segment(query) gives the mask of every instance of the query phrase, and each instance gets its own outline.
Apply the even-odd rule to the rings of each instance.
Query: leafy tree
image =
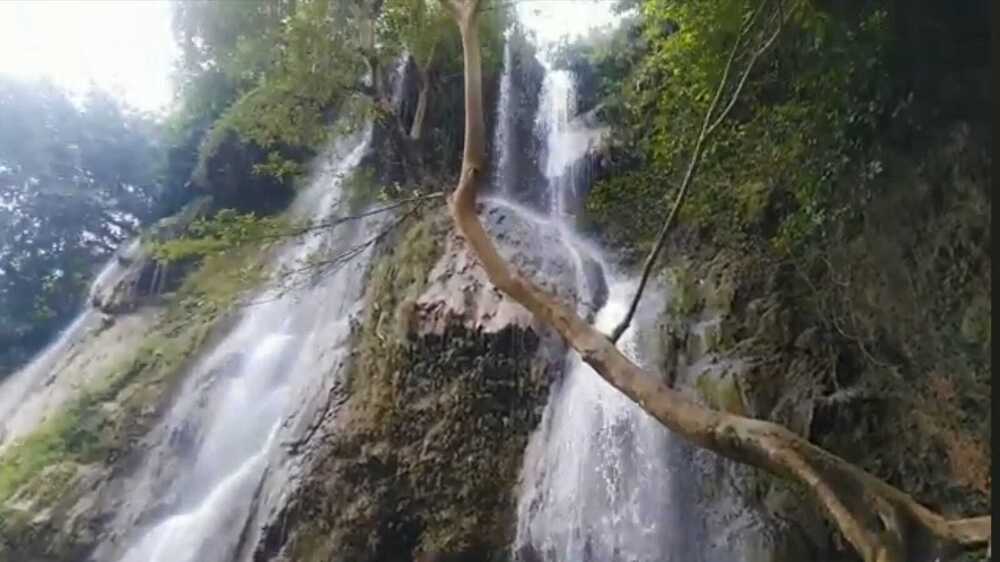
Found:
[[[157,126],[146,117],[129,111],[104,92],[91,92],[78,107],[61,91],[46,83],[29,83],[0,78],[0,179],[0,350],[0,373],[9,369],[12,364],[42,344],[77,311],[85,296],[83,292],[97,264],[104,261],[154,213],[163,190],[157,176],[160,148],[157,141]]]
[[[717,131],[718,138],[707,149],[699,172],[705,186],[692,193],[680,217],[690,224],[713,229],[716,237],[736,242],[750,238],[763,239],[785,252],[822,234],[834,216],[850,211],[835,197],[846,174],[870,163],[862,161],[861,150],[883,122],[893,103],[887,54],[892,42],[891,25],[884,4],[875,1],[844,17],[833,17],[813,3],[804,3],[790,18],[781,40],[750,76],[730,118]],[[641,5],[641,52],[616,69],[622,78],[609,94],[617,148],[612,155],[615,174],[597,186],[589,205],[591,216],[610,227],[612,235],[626,242],[650,242],[658,228],[658,217],[641,212],[628,233],[615,230],[616,216],[632,210],[634,201],[671,199],[684,174],[691,138],[695,138],[729,53],[751,3],[744,0],[718,2],[650,0]],[[606,57],[590,56],[592,64],[606,64]],[[737,210],[722,217],[715,210],[720,208]]]
[[[393,0],[387,4],[385,12],[386,28],[402,46],[413,60],[416,69],[419,91],[413,118],[408,131],[408,136],[415,141],[419,141],[423,136],[430,101],[432,85],[438,72],[449,63],[454,67],[459,59],[461,46],[459,37],[453,26],[449,25],[448,15],[438,2],[426,0]]]
[[[172,119],[172,138],[169,165],[171,184],[184,185],[190,178],[191,186],[223,196],[222,204],[257,210],[252,202],[290,189],[290,179],[302,170],[301,162],[330,137],[330,123],[338,116],[351,116],[349,127],[371,118],[406,159],[411,172],[419,168],[416,145],[421,143],[434,96],[457,95],[461,84],[454,80],[440,86],[440,73],[459,76],[461,56],[459,38],[438,3],[425,0],[300,0],[272,3],[182,3],[175,6],[174,25],[183,52],[178,81],[183,110]],[[393,106],[389,74],[404,52],[411,56],[417,69],[419,92],[414,119],[404,121]],[[499,68],[501,33],[505,11],[497,8],[491,16],[486,52],[489,68]],[[239,160],[239,172],[227,163]]]
[[[267,2],[179,2],[172,5],[174,35],[181,52],[174,78],[178,107],[167,119],[165,127],[166,162],[163,182],[170,187],[163,212],[174,212],[200,191],[209,190],[204,174],[199,178],[192,178],[196,169],[205,159],[206,135],[226,109],[230,107],[242,91],[254,85],[273,63],[281,50],[280,43],[282,26],[297,4],[293,1]],[[226,147],[239,149],[227,155],[238,156],[249,151],[230,142]],[[228,186],[223,185],[219,189],[224,196]],[[223,144],[217,141],[209,147],[216,148]],[[278,192],[274,185],[267,185],[271,191]],[[235,182],[250,177],[249,172]],[[222,132],[219,138],[227,136]]]

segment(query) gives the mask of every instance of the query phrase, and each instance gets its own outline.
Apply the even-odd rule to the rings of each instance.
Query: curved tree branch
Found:
[[[912,497],[848,462],[816,446],[780,425],[709,409],[668,387],[660,376],[644,371],[620,352],[611,340],[582,319],[569,307],[509,267],[480,222],[476,209],[477,189],[485,164],[485,131],[482,106],[480,49],[475,11],[477,0],[470,0],[453,11],[462,36],[465,68],[466,130],[462,169],[457,187],[449,202],[452,218],[494,285],[560,334],[602,378],[676,434],[697,446],[803,484],[813,497],[866,562],[928,562],[953,556],[958,550],[988,546],[991,522],[990,516],[950,521],[917,503]]]

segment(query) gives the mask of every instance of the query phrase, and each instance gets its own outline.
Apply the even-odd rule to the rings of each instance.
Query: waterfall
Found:
[[[607,384],[575,354],[568,359],[567,374],[559,387],[553,392],[540,425],[526,452],[519,503],[515,552],[519,561],[640,561],[669,560],[683,550],[688,537],[683,532],[684,509],[675,503],[676,491],[685,476],[671,465],[672,441],[669,433],[628,399]],[[608,332],[624,312],[636,283],[629,280],[612,283],[609,299],[598,315],[597,326]],[[646,362],[635,327],[625,332],[619,345],[626,355],[641,364]],[[675,560],[693,560],[685,556]]]
[[[391,88],[391,106],[398,112],[402,112],[402,105],[404,101],[405,89],[407,78],[407,69],[409,65],[410,55],[408,51],[404,50],[399,56],[397,60],[394,68],[389,77]]]
[[[283,447],[297,418],[316,391],[317,380],[336,379],[349,351],[350,317],[358,312],[363,291],[363,279],[371,249],[367,243],[386,218],[374,216],[299,240],[292,240],[279,250],[273,264],[283,272],[278,284],[265,288],[221,341],[192,368],[175,403],[152,435],[155,440],[141,468],[128,484],[131,496],[112,527],[122,533],[123,550],[104,544],[94,555],[95,561],[116,558],[124,562],[193,562],[235,560],[245,555],[244,537],[254,531],[247,528],[257,510],[268,508],[259,501],[264,487],[288,488],[281,465],[288,457]],[[310,185],[298,197],[291,209],[292,215],[316,221],[328,220],[341,210],[341,178],[357,166],[368,148],[372,130],[369,125],[364,133],[345,140],[325,155],[324,164],[314,173]],[[303,260],[327,258],[352,249],[362,253],[341,267],[329,271],[303,270]]]
[[[513,98],[511,94],[513,65],[511,43],[511,34],[509,29],[505,34],[500,85],[496,115],[496,127],[492,149],[492,160],[495,164],[494,181],[495,192],[509,198],[513,195],[511,191],[511,158],[513,151],[512,121],[514,117]]]
[[[544,172],[548,185],[549,207],[551,215],[559,222],[567,223],[571,217],[576,215],[584,194],[580,190],[587,187],[590,178],[587,172],[589,165],[588,153],[597,145],[606,129],[591,127],[577,117],[576,89],[573,76],[567,70],[553,70],[549,61],[542,59],[546,74],[543,83],[536,122],[537,135],[544,140],[543,145]]]
[[[682,493],[687,477],[679,462],[670,462],[678,449],[670,433],[592,371],[575,353],[569,354],[563,380],[553,389],[541,422],[526,451],[519,492],[513,559],[523,562],[592,562],[694,560],[688,546],[693,542]],[[587,124],[577,114],[575,79],[569,71],[554,69],[542,43],[538,52],[545,72],[535,124],[536,133],[542,142],[548,219],[559,226],[578,266],[577,294],[582,296],[581,311],[597,310],[595,323],[607,332],[622,318],[637,282],[621,275],[600,253],[580,246],[573,227],[590,181],[589,155],[605,131]],[[662,306],[663,292],[653,287],[647,291],[646,306],[621,341],[622,351],[639,364],[651,364],[655,350],[639,334],[650,327]],[[520,16],[523,25],[574,22],[572,3],[553,2]],[[548,27],[535,36],[551,38]],[[564,248],[541,248],[541,252],[564,251]]]
[[[126,272],[126,268],[119,260],[119,255],[131,255],[138,247],[140,240],[136,239],[125,244],[111,256],[95,277],[88,291],[88,297],[83,309],[61,333],[29,363],[4,379],[0,386],[0,448],[22,434],[32,429],[37,421],[40,407],[30,398],[39,387],[51,384],[55,365],[65,359],[67,352],[79,343],[99,322],[99,314],[90,304],[94,294],[104,286],[116,283]]]

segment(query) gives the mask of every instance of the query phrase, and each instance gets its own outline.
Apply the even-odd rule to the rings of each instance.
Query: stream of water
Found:
[[[520,486],[514,558],[522,562],[560,562],[691,561],[692,525],[684,523],[681,488],[686,476],[670,459],[676,446],[670,433],[609,385],[573,352],[567,359],[566,374],[552,392],[541,423],[526,451]],[[572,73],[554,68],[547,47],[559,36],[558,29],[574,24],[576,7],[568,2],[550,2],[521,14],[521,22],[535,26],[539,59],[545,71],[534,127],[544,149],[539,159],[545,179],[548,220],[558,224],[569,247],[575,247],[574,222],[591,181],[588,155],[605,131],[587,125],[578,115],[576,85]],[[578,296],[599,308],[594,322],[607,332],[623,317],[636,282],[620,274],[608,260],[587,248],[586,260],[578,259]],[[648,363],[656,350],[636,335],[656,321],[655,311],[662,309],[664,294],[656,289],[647,292],[644,311],[623,337],[620,348],[639,364]],[[512,109],[501,105],[509,98],[501,94],[497,122],[504,123]],[[508,196],[515,192],[508,186],[518,179],[506,177]],[[595,292],[597,286],[608,287],[605,295]],[[542,247],[541,251],[565,251]],[[507,139],[502,147],[511,150]]]
[[[235,327],[187,376],[184,388],[156,434],[170,438],[161,447],[161,453],[177,459],[166,481],[154,457],[134,483],[137,497],[133,526],[121,562],[199,562],[236,559],[244,546],[240,543],[263,482],[279,473],[272,462],[284,431],[308,397],[303,394],[316,377],[336,377],[349,343],[349,319],[360,303],[369,248],[341,267],[317,277],[316,270],[293,274],[308,258],[326,258],[365,244],[383,217],[354,222],[303,240],[293,240],[277,253],[275,268],[285,268],[280,285],[269,287],[257,298],[262,303],[248,307]],[[299,196],[292,209],[294,215],[316,221],[329,220],[347,205],[339,205],[341,179],[358,165],[369,145],[371,128],[347,140],[325,155],[325,163],[314,175],[310,186]],[[144,509],[166,503],[165,514],[142,526]]]
[[[115,530],[114,540],[97,548],[92,561],[147,562],[204,562],[247,560],[254,533],[251,525],[267,491],[287,488],[281,464],[282,444],[303,413],[317,378],[336,379],[350,349],[351,320],[363,304],[364,278],[372,249],[367,243],[387,218],[378,215],[286,244],[277,250],[271,267],[285,271],[278,284],[266,286],[225,335],[191,369],[167,414],[147,439],[148,454],[128,483],[128,495],[108,527]],[[553,388],[540,425],[528,444],[521,475],[512,558],[520,562],[698,561],[696,526],[691,522],[682,491],[689,479],[675,458],[677,446],[670,433],[596,375],[576,354],[568,355],[564,377]],[[590,154],[605,132],[579,119],[575,79],[569,71],[554,69],[546,47],[560,37],[555,27],[584,24],[573,2],[531,2],[530,14],[519,8],[521,22],[534,25],[544,74],[534,126],[544,151],[539,155],[546,192],[541,204],[517,200],[517,178],[508,162],[514,147],[510,48],[505,48],[493,155],[498,167],[495,192],[506,212],[555,227],[563,243],[539,247],[541,259],[573,263],[580,312],[608,331],[622,316],[636,283],[576,233],[575,221],[591,181]],[[341,179],[360,163],[371,142],[371,127],[343,140],[322,155],[307,188],[300,193],[289,212],[297,218],[323,222],[341,213]],[[0,420],[15,412],[18,398],[39,383],[52,361],[77,339],[93,314],[87,311],[38,359],[0,388]],[[647,295],[641,315],[622,339],[621,350],[641,365],[656,360],[655,338],[643,339],[640,334],[653,324],[666,296],[654,287]],[[298,270],[307,259],[326,259],[356,248],[353,260],[324,274]],[[103,282],[121,273],[114,259],[99,277]],[[398,81],[394,98],[402,98],[402,79]]]
[[[52,384],[56,365],[66,359],[68,352],[82,340],[100,321],[100,312],[91,307],[91,298],[102,287],[116,283],[126,272],[126,268],[119,259],[119,255],[130,255],[138,248],[138,239],[124,244],[105,264],[98,272],[89,288],[87,301],[79,315],[47,346],[29,363],[4,379],[0,386],[0,446],[30,429],[37,421],[37,413],[33,409],[29,397],[42,386]]]

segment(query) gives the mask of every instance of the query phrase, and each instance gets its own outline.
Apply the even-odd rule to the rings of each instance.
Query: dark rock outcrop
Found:
[[[503,560],[513,530],[514,489],[526,440],[539,420],[554,365],[539,359],[539,338],[531,331],[511,326],[491,335],[456,327],[444,334],[419,337],[410,343],[393,374],[390,388],[379,389],[379,403],[372,403],[355,394],[343,406],[334,425],[315,454],[319,457],[297,498],[286,507],[286,518],[294,522],[290,536],[271,538],[286,544],[281,555],[273,559],[262,552],[258,559],[374,561],[385,560],[412,560],[426,555],[485,560]],[[362,364],[357,367],[366,371],[374,366]],[[379,413],[376,419],[370,418],[375,407]]]
[[[542,140],[536,134],[536,116],[538,111],[539,99],[545,72],[535,55],[534,47],[521,35],[515,33],[511,38],[510,50],[509,91],[507,100],[498,99],[495,113],[491,116],[496,128],[504,128],[508,133],[501,139],[491,130],[491,143],[502,143],[492,147],[495,155],[503,151],[505,157],[496,161],[489,189],[506,191],[512,199],[536,209],[544,208],[546,195],[545,180],[538,157],[543,152]]]
[[[301,485],[285,507],[265,529],[254,560],[341,560],[354,562],[391,560],[450,559],[505,560],[515,525],[516,484],[527,439],[540,420],[549,385],[561,372],[564,348],[536,326],[519,306],[498,295],[448,226],[448,217],[440,208],[399,234],[399,241],[386,244],[387,253],[370,274],[366,316],[359,325],[350,378],[329,394],[333,414],[326,417],[299,453],[305,460]],[[537,233],[530,229],[512,229],[529,238]]]
[[[89,300],[91,306],[111,315],[133,310],[148,298],[175,289],[190,269],[192,261],[170,264],[159,262],[145,249],[140,241],[136,240],[117,254],[117,271],[103,280],[99,279],[95,282]],[[194,221],[204,217],[212,210],[212,197],[202,196],[191,201],[178,212],[155,223],[144,235],[145,240],[151,242],[162,242],[182,237]]]

